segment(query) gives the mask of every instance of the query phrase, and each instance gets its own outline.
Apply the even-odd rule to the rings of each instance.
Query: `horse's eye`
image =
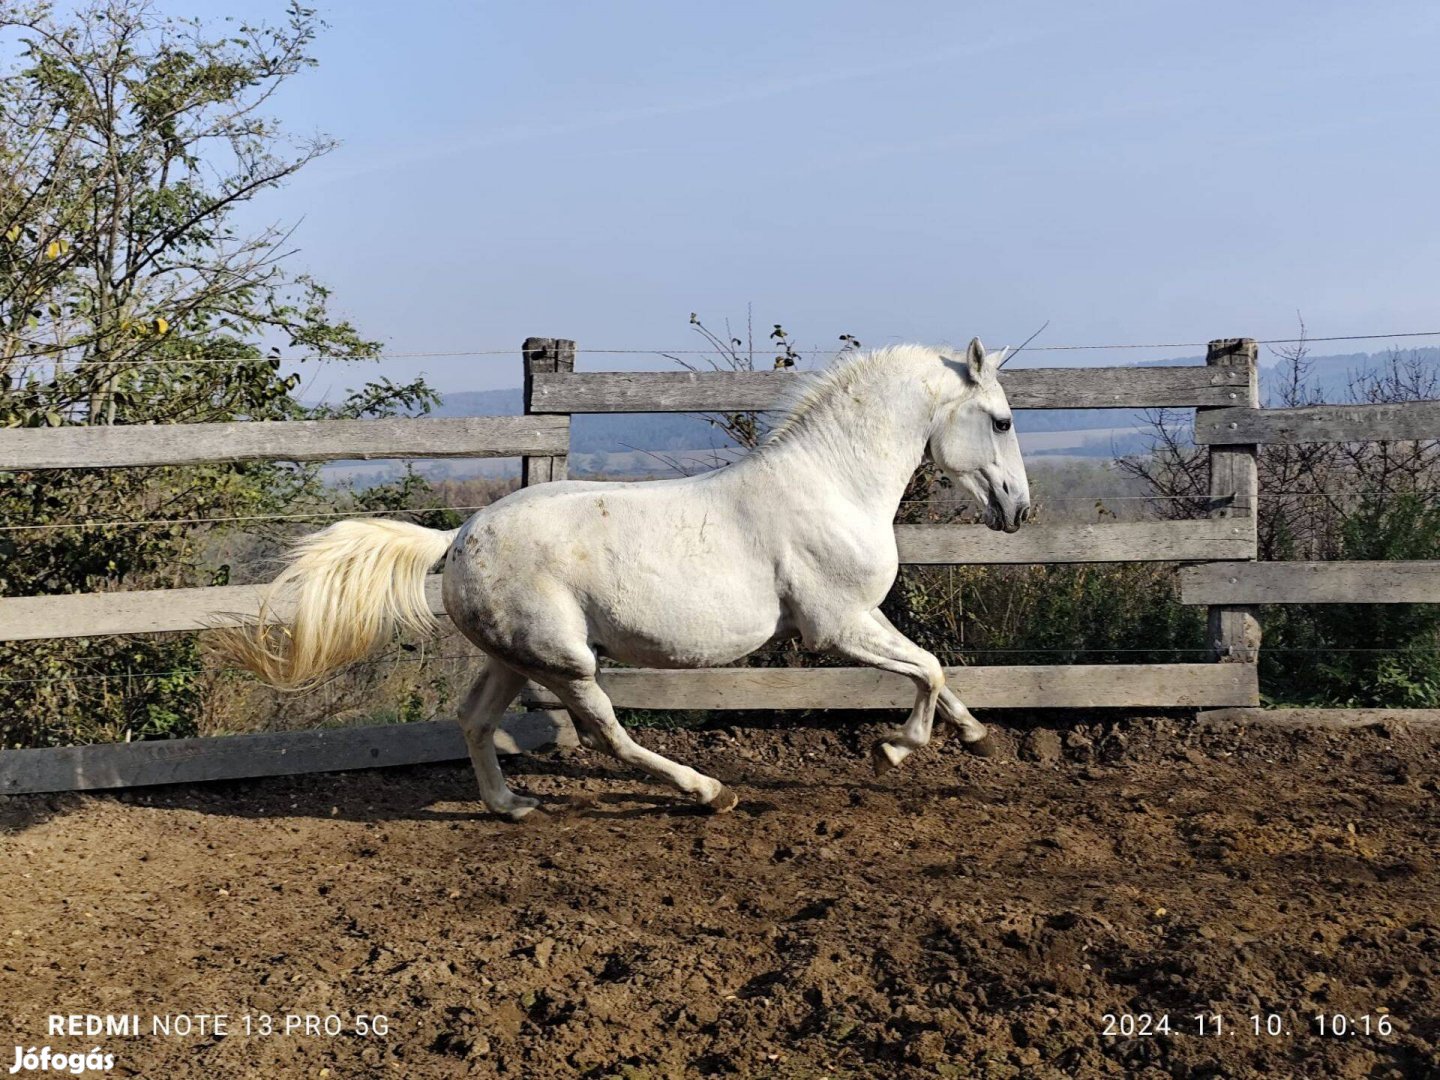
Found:
[[[993,421],[994,431],[1002,433],[1010,431],[1012,426],[1012,421],[1009,419],[997,419]]]

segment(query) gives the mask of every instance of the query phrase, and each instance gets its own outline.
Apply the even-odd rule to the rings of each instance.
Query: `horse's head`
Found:
[[[978,338],[971,341],[963,359],[945,361],[959,378],[959,391],[942,399],[928,443],[928,451],[936,466],[983,508],[985,523],[992,529],[1015,532],[1030,515],[1030,499],[1028,483],[1008,401],[998,378],[998,369],[1008,350],[987,353]]]

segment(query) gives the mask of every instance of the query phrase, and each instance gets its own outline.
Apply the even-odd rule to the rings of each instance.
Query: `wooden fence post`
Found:
[[[523,401],[525,414],[529,416],[532,412],[533,376],[538,373],[574,372],[575,344],[574,340],[533,337],[526,340],[523,347],[524,367]],[[521,486],[526,487],[555,480],[564,480],[567,475],[568,454],[549,456],[523,456],[521,463]],[[565,419],[568,428],[569,419],[568,414]]]
[[[1211,498],[1210,516],[1246,524],[1251,549],[1250,560],[1256,557],[1256,520],[1258,497],[1257,445],[1211,446],[1209,450],[1209,490]],[[1208,608],[1207,637],[1214,658],[1219,661],[1256,662],[1260,645],[1260,629],[1255,606],[1212,606]],[[1208,344],[1206,366],[1248,371],[1248,384],[1235,386],[1232,395],[1234,406],[1259,408],[1258,355],[1257,342],[1249,338],[1216,339]],[[1197,418],[1209,409],[1197,409]]]
[[[523,408],[526,415],[532,415],[534,374],[541,373],[574,372],[575,341],[567,339],[532,337],[523,342]],[[561,734],[555,745],[576,745],[576,738],[568,711],[537,703],[536,698],[543,689],[531,681],[521,689],[518,704],[532,723],[543,716]],[[568,454],[547,456],[521,456],[521,487],[567,479]],[[568,445],[570,414],[558,414],[565,421]]]

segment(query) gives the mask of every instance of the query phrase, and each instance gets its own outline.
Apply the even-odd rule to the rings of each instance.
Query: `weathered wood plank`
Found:
[[[1440,603],[1440,562],[1412,561],[1343,561],[1317,562],[1214,563],[1184,567],[1180,572],[1182,602],[1189,604],[1237,604],[1241,605],[1319,603]]]
[[[1282,708],[1272,709],[1240,707],[1200,711],[1196,717],[1197,726],[1208,728],[1222,728],[1238,726],[1288,728],[1310,728],[1345,730],[1382,725],[1394,727],[1440,727],[1440,709],[1358,709]]]
[[[536,413],[532,405],[534,379],[536,374],[573,373],[575,361],[575,344],[574,340],[532,337],[525,341],[522,351],[524,365],[523,406],[526,416]],[[566,479],[568,470],[567,452],[548,456],[523,456],[521,463],[521,486],[528,487],[536,484]],[[569,415],[563,417],[568,433]]]
[[[1253,521],[1215,521],[1203,520],[1104,524],[1031,524],[1012,534],[992,531],[981,525],[897,525],[895,531],[902,564],[1010,564],[1064,562],[1190,561],[1245,558],[1253,552]]]
[[[1254,560],[1257,555],[1255,531],[1258,496],[1258,451],[1254,444],[1210,446],[1208,455],[1209,491],[1214,501],[1211,518],[1244,524],[1250,533],[1250,549],[1238,557]],[[1253,607],[1212,606],[1207,612],[1207,636],[1214,659],[1224,662],[1255,662],[1262,637],[1256,611]],[[1253,339],[1217,339],[1209,343],[1206,360],[1208,367],[1244,372],[1248,378],[1244,396],[1238,404],[1253,408],[1259,406],[1258,345]],[[1202,423],[1214,410],[1203,408],[1196,410],[1196,424]]]
[[[402,458],[493,457],[567,453],[569,422],[561,417],[498,417],[252,422],[134,426],[89,426],[0,430],[0,470],[175,465],[270,459],[289,461]]]
[[[138,590],[0,599],[0,639],[10,641],[70,637],[92,637],[125,634],[204,630],[240,624],[255,618],[264,584],[162,590]],[[426,584],[432,611],[444,615],[440,591],[440,575],[430,575]],[[282,619],[287,618],[290,606],[282,602],[276,605],[275,614]]]
[[[534,413],[676,412],[739,410],[767,411],[782,407],[797,378],[806,378],[807,374],[790,372],[602,372],[537,374],[533,374],[531,403]],[[1235,405],[1245,401],[1244,374],[1193,365],[1176,366],[1055,369],[1023,369],[1001,373],[1011,407],[1027,409],[1131,408]]]
[[[468,753],[457,724],[450,719],[406,724],[52,748],[0,751],[0,795],[46,792],[95,790],[164,784],[302,774],[466,759]],[[577,743],[572,727],[545,713],[518,713],[506,715],[496,739],[497,750],[504,754]]]
[[[536,372],[531,382],[531,409],[536,413],[672,412],[726,410],[771,410],[780,408],[802,374],[783,372],[599,372],[545,374]]]
[[[1184,707],[1258,704],[1258,683],[1254,664],[1160,664],[955,667],[946,670],[950,687],[972,708]],[[652,669],[606,669],[599,680],[617,707],[660,709],[902,709],[913,705],[914,685],[902,676],[866,668],[727,668],[677,671]],[[528,699],[547,708],[559,705],[547,691],[531,689]]]
[[[1402,441],[1440,439],[1440,401],[1412,401],[1392,404],[1353,405],[1323,405],[1276,409],[1228,408],[1197,416],[1195,439],[1197,443],[1214,445],[1255,443],[1290,444],[1314,442]]]

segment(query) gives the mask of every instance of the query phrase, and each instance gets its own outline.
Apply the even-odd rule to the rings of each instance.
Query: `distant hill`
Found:
[[[1347,400],[1351,380],[1355,375],[1380,369],[1390,357],[1390,352],[1369,354],[1361,353],[1308,357],[1310,383],[1322,391],[1327,401],[1339,403]],[[1272,403],[1277,379],[1282,373],[1283,365],[1281,361],[1272,358],[1261,363],[1261,382],[1262,402]],[[1440,346],[1401,350],[1399,355],[1404,359],[1413,358],[1427,364],[1440,364]]]

